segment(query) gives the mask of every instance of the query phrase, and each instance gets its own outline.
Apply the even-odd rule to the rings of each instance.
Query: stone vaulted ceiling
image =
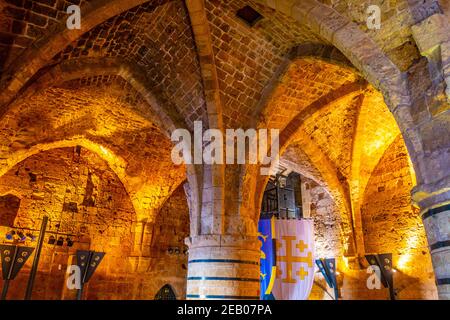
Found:
[[[304,175],[300,184],[309,190],[311,219],[315,219],[317,241],[321,256],[336,256],[347,285],[359,277],[365,252],[393,252],[400,271],[422,277],[430,272],[432,256],[436,283],[448,280],[448,251],[426,250],[421,217],[411,204],[413,199],[427,214],[442,205],[448,205],[449,155],[450,37],[447,31],[450,1],[428,0],[0,0],[0,208],[13,203],[16,209],[8,213],[0,232],[13,227],[16,221],[37,223],[45,213],[41,205],[55,218],[70,222],[72,213],[64,210],[76,203],[83,214],[76,217],[81,224],[90,219],[94,233],[106,230],[100,245],[117,249],[105,268],[112,272],[121,294],[107,293],[105,297],[152,298],[165,283],[177,281],[176,290],[192,297],[226,294],[230,297],[256,297],[260,292],[258,283],[260,252],[256,235],[262,199],[269,176],[260,175],[261,165],[237,164],[175,165],[171,158],[174,143],[170,137],[174,129],[194,130],[194,121],[201,121],[204,129],[279,129],[281,166]],[[447,246],[447,208],[440,219],[423,220],[431,247]],[[81,28],[69,29],[66,24],[68,5],[81,6]],[[368,6],[377,4],[381,10],[381,29],[370,29],[367,25]],[[249,5],[263,17],[252,24],[237,17],[237,11]],[[245,275],[246,281],[217,280],[223,270],[231,280]],[[99,190],[97,206],[93,206],[93,184]],[[94,298],[102,298],[102,290],[90,287]],[[206,258],[211,260],[211,268],[201,267]],[[125,278],[132,282],[133,289],[125,289]],[[209,281],[223,281],[223,286],[208,285]],[[121,236],[114,238],[115,227]],[[244,255],[247,263],[238,263]],[[414,267],[404,267],[422,261]]]
[[[344,55],[330,44],[322,27],[309,26],[265,5],[265,1],[211,0],[203,1],[159,0],[92,0],[88,1],[40,0],[0,0],[0,75],[2,131],[1,160],[2,172],[32,154],[61,142],[60,147],[82,144],[110,159],[109,164],[124,183],[136,208],[156,210],[185,177],[185,168],[174,166],[170,159],[171,143],[167,137],[171,130],[178,127],[193,128],[194,120],[202,121],[204,128],[213,125],[219,128],[276,128],[281,130],[284,160],[320,184],[327,186],[346,201],[361,197],[373,171],[384,153],[401,133],[380,92],[367,82],[368,75],[357,70]],[[426,72],[426,65],[413,40],[411,26],[440,10],[436,1],[386,1],[381,3],[383,29],[369,31],[365,24],[367,1],[334,1],[320,1],[354,23],[359,30],[378,45],[394,67],[406,72],[409,79],[416,79]],[[82,6],[82,30],[68,31],[65,27],[65,8],[72,3]],[[248,4],[263,14],[263,19],[251,27],[236,16],[236,11]]]
[[[132,201],[137,214],[145,216],[158,209],[167,198],[185,178],[184,167],[174,165],[170,158],[171,142],[153,123],[154,115],[149,112],[149,107],[145,100],[122,79],[115,76],[100,76],[92,78],[83,78],[63,83],[59,86],[48,88],[34,95],[32,99],[17,104],[6,115],[0,126],[1,154],[2,161],[0,171],[4,173],[17,163],[38,152],[60,147],[74,147],[79,145],[99,154],[121,180]]]

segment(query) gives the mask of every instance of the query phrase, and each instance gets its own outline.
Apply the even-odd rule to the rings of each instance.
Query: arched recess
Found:
[[[309,137],[300,128],[306,120],[328,108],[333,104],[348,99],[358,98],[367,89],[367,84],[344,56],[336,49],[330,46],[311,44],[305,44],[292,49],[269,85],[265,88],[265,92],[258,106],[255,116],[255,124],[257,128],[280,128],[280,156],[284,153],[290,144],[297,139],[304,149],[308,150],[308,155],[319,170],[333,194],[333,198],[341,203],[342,209],[349,216],[343,220],[343,230],[344,238],[351,238],[351,232],[352,222],[350,197],[348,191],[343,189],[341,182],[342,178],[338,175],[336,167]],[[322,69],[329,67],[341,74],[343,78],[328,86],[325,79],[323,87],[314,91],[325,91],[322,95],[318,94],[309,98],[309,104],[304,105],[304,101],[299,101],[298,107],[294,106],[297,110],[290,110],[285,117],[279,120],[279,111],[281,107],[277,106],[276,100],[290,90],[288,80],[283,80],[288,77],[290,71],[298,63],[300,68],[304,65],[314,70],[314,64],[323,65]],[[249,165],[242,168],[240,189],[243,194],[240,210],[244,212],[250,212],[253,219],[257,219],[263,193],[268,180],[267,176],[259,175],[259,166]],[[352,243],[350,250],[355,247]],[[272,119],[270,115],[276,115]],[[315,52],[319,56],[314,56]],[[256,186],[254,181],[256,176]]]
[[[151,280],[152,284],[152,292],[153,296],[164,284],[170,284],[174,291],[177,299],[184,299],[186,295],[186,278],[188,266],[188,248],[186,247],[185,240],[190,234],[190,221],[193,221],[189,207],[190,203],[186,191],[187,181],[177,188],[165,202],[158,211],[156,218],[153,222],[150,241],[144,242],[144,246],[148,245],[153,258],[158,259],[153,268],[162,274],[160,278]],[[147,223],[147,230],[149,228]]]
[[[304,136],[303,141],[308,135],[301,128],[305,122],[312,118],[317,118],[318,114],[332,109],[334,104],[355,103],[357,124],[354,128],[350,157],[349,161],[353,164],[360,163],[363,151],[361,144],[361,132],[367,124],[364,119],[375,120],[368,115],[368,105],[372,102],[378,104],[390,114],[376,90],[360,77],[359,73],[345,63],[346,59],[335,48],[319,45],[306,45],[295,48],[293,52],[301,55],[296,58],[295,54],[287,61],[291,62],[282,66],[280,72],[276,74],[259,106],[259,128],[270,128],[277,127],[281,129],[280,138],[280,156],[284,153],[286,149],[295,139]],[[348,228],[342,239],[351,239],[347,254],[351,254],[356,249],[360,252],[364,252],[364,245],[361,226],[358,199],[361,188],[363,189],[368,177],[359,185],[360,167],[356,165],[352,166],[351,172],[345,177],[340,174],[338,169],[323,152],[312,151],[310,142],[302,145],[303,149],[310,150],[310,160],[318,163],[317,167],[334,194],[333,198],[343,205],[341,212],[348,216],[343,218],[343,226]],[[289,66],[303,59],[307,61],[323,61],[334,66],[341,66],[355,75],[348,75],[342,79],[339,85],[312,100],[310,104],[306,105],[300,101],[296,110],[292,110],[279,120],[281,112],[276,112],[281,109],[275,105],[280,101],[284,101],[283,95],[289,96],[291,88],[286,78],[289,73]],[[255,166],[247,166],[242,178],[241,190],[243,193],[241,210],[253,212],[256,216],[259,211],[260,201],[268,178],[260,175]],[[385,135],[378,141],[374,141],[373,149],[376,153],[371,161],[372,168],[384,151],[379,148],[389,144],[399,131],[394,119],[392,134],[382,131],[377,134]],[[330,76],[333,72],[346,75],[339,69],[331,68]],[[311,51],[318,52],[323,56],[313,58]],[[379,123],[387,129],[391,121],[389,117],[387,124]],[[251,176],[256,177],[256,187],[251,185],[255,182]],[[312,86],[310,91],[317,91],[316,86]],[[334,56],[340,58],[335,60],[329,58]],[[308,83],[300,83],[307,88]],[[385,113],[382,109],[379,114]],[[306,73],[306,79],[310,79]],[[363,116],[360,114],[363,108]],[[359,190],[355,195],[355,189]],[[255,201],[254,205],[251,201]]]
[[[172,287],[168,284],[166,284],[159,290],[155,297],[155,300],[176,300],[176,295]]]
[[[350,214],[346,220],[351,222],[358,253],[362,254],[364,250],[363,230],[361,225],[360,206],[360,199],[373,170],[385,151],[400,134],[396,121],[383,102],[382,96],[371,86],[361,81],[355,90],[351,89],[355,84],[344,85],[330,94],[332,98],[334,93],[342,93],[333,101],[325,102],[328,95],[324,96],[302,111],[285,127],[280,136],[281,153],[284,152],[284,145],[297,136],[308,135],[319,143],[333,145],[329,147],[321,145],[319,149],[323,149],[326,154],[331,157],[332,162],[338,161],[330,172],[338,173],[335,186],[331,186],[343,197],[349,210],[341,210]],[[350,133],[343,133],[332,128],[340,126],[340,113],[344,114],[349,112],[350,126],[341,129]],[[341,138],[345,138],[349,146],[343,149],[332,142]],[[329,122],[328,131],[320,133],[320,127],[325,125]],[[341,155],[346,154],[344,162],[334,155],[335,151]],[[345,168],[347,162],[350,168]],[[323,102],[323,107],[318,106]],[[331,135],[335,138],[329,139]]]
[[[277,10],[308,26],[311,30],[315,32],[345,55],[350,62],[359,70],[365,79],[383,94],[386,104],[396,119],[408,149],[419,183],[423,180],[421,157],[423,153],[422,140],[418,131],[414,127],[410,109],[412,103],[406,77],[390,59],[385,55],[377,44],[355,24],[335,10],[315,0],[296,1],[292,0],[258,0],[261,4]]]
[[[23,103],[49,88],[61,86],[68,82],[84,78],[103,76],[118,76],[124,80],[146,101],[147,105],[143,108],[138,108],[134,107],[133,111],[142,117],[155,124],[169,139],[174,129],[186,129],[187,125],[178,112],[170,105],[165,104],[158,99],[152,92],[148,85],[147,75],[139,67],[128,61],[118,58],[98,58],[83,58],[67,60],[43,70],[34,80],[30,85],[23,87],[17,98],[9,107],[10,110]],[[194,165],[186,164],[186,170],[190,197],[192,198],[192,220],[191,227],[197,232],[199,224],[200,214],[196,213],[200,209],[199,200],[201,195],[198,182],[199,176],[199,167]]]
[[[7,131],[16,125],[16,120],[23,124],[19,128],[32,133],[18,143],[4,143],[12,151],[6,158],[8,167],[16,162],[45,150],[64,147],[82,146],[93,151],[107,161],[125,186],[137,214],[133,237],[133,259],[129,262],[138,266],[153,263],[163,267],[164,259],[152,259],[149,236],[154,234],[155,226],[158,222],[159,210],[166,205],[166,201],[184,180],[184,174],[181,180],[167,179],[167,183],[148,187],[149,184],[139,170],[148,157],[162,163],[163,158],[158,156],[158,152],[165,152],[165,159],[170,158],[171,143],[167,138],[168,129],[164,134],[154,125],[156,117],[149,110],[148,100],[142,99],[139,90],[135,90],[139,99],[133,100],[118,100],[124,102],[114,106],[114,100],[108,100],[108,94],[102,97],[103,88],[92,90],[92,95],[85,95],[83,89],[97,83],[90,80],[104,77],[108,78],[112,69],[112,75],[124,67],[107,69],[106,74],[102,74],[102,70],[95,68],[95,63],[84,61],[88,67],[84,70],[71,69],[71,67],[63,68],[67,73],[62,72],[55,82],[38,81],[36,87],[32,86],[28,95],[11,105],[10,113],[5,116]],[[189,187],[191,196],[197,198],[196,177],[188,169],[188,181],[195,181]],[[138,290],[135,297],[149,298],[154,296],[155,291],[145,291],[145,287]],[[154,174],[158,175],[165,168],[147,164],[148,171],[160,170]],[[72,101],[78,101],[79,105],[86,106],[88,110],[80,112],[80,108],[72,108]],[[62,109],[57,103],[49,103],[49,107],[39,108],[44,104],[55,99],[61,102]],[[129,90],[123,93],[123,97],[135,97],[135,91]],[[119,88],[133,89],[121,79],[119,83]],[[128,130],[115,130],[122,121]],[[92,113],[94,121],[92,126],[88,117],[81,116]],[[156,146],[147,155],[144,151],[150,145]],[[20,119],[34,119],[35,115],[38,123],[24,121]],[[180,288],[185,279],[177,279],[177,284]],[[49,95],[50,99],[40,99],[53,90],[53,94]],[[58,96],[66,94],[67,103]],[[108,87],[115,88],[115,82]],[[157,141],[165,141],[163,146]],[[158,246],[157,253],[162,250]],[[138,279],[139,283],[146,280]],[[173,122],[165,121],[167,125]],[[171,166],[173,162],[166,161]],[[118,97],[122,97],[120,90]],[[22,104],[28,105],[22,108]],[[183,224],[188,227],[189,223]],[[184,171],[184,167],[179,167]]]
[[[255,108],[252,118],[253,122],[250,127],[263,128],[280,128],[280,156],[294,139],[300,125],[310,116],[326,107],[331,103],[359,93],[365,89],[367,85],[358,72],[341,52],[332,46],[312,43],[306,43],[295,47],[284,57],[283,62],[263,91],[262,96]],[[316,81],[312,79],[318,86],[316,92],[326,92],[322,95],[317,93],[301,101],[298,94],[294,103],[299,103],[298,109],[302,108],[300,113],[294,114],[299,110],[284,110],[283,104],[273,103],[278,98],[291,90],[287,78],[294,72],[294,68],[314,69],[315,62],[319,65],[328,66],[341,73],[341,79],[332,84],[319,84],[320,80]],[[259,167],[254,165],[241,166],[239,189],[241,195],[239,209],[242,215],[248,215],[254,222],[257,218],[262,196],[269,177],[259,175]],[[337,181],[336,172],[330,165],[329,161],[319,154],[316,158],[323,159],[322,163],[323,172],[330,177],[334,176],[331,181]],[[340,186],[335,196],[344,200],[342,203],[346,209],[342,211],[349,212],[351,206],[347,196]],[[253,185],[256,176],[256,187]],[[248,226],[251,231],[255,227]],[[307,86],[306,82],[301,84]],[[311,146],[308,142],[304,144]]]
[[[152,217],[152,211],[157,210],[164,200],[184,180],[184,176],[178,181],[173,172],[181,173],[186,168],[173,165],[170,157],[171,141],[153,124],[159,120],[149,109],[148,103],[137,90],[133,91],[130,85],[129,91],[121,94],[124,87],[121,81],[117,87],[115,82],[108,86],[111,92],[97,88],[95,82],[93,87],[82,84],[83,79],[93,79],[88,77],[78,78],[84,75],[74,71],[73,77],[63,77],[59,85],[35,91],[11,106],[11,110],[7,115],[2,129],[4,142],[12,153],[25,154],[30,148],[62,141],[75,144],[80,140],[96,144],[96,148],[100,154],[110,157],[112,162],[116,162],[117,174],[126,184],[136,210],[143,217]],[[143,176],[149,177],[150,171],[154,172],[154,178],[162,180],[157,183],[151,183],[152,179],[145,180]],[[196,180],[196,175],[191,173],[193,168],[187,168],[189,182]],[[163,183],[162,175],[173,176],[168,183]],[[12,158],[7,148],[2,151],[6,159]],[[191,193],[196,196],[197,190],[193,181]],[[68,89],[73,85],[82,89],[75,91]],[[160,158],[157,164],[152,165],[148,162]],[[66,100],[61,100],[60,95],[65,95]],[[13,137],[9,136],[8,132],[14,132]],[[63,108],[58,105],[58,101],[62,102]],[[13,130],[18,125],[20,130]]]
[[[142,4],[148,2],[148,0],[97,0],[85,4],[81,9],[82,22],[79,29],[72,30],[67,28],[65,19],[47,35],[38,40],[28,49],[15,60],[20,63],[12,63],[10,68],[3,74],[0,86],[4,92],[1,97],[0,104],[2,107],[10,102],[26,83],[57,54],[73,41],[77,39],[83,34],[108,19]],[[0,111],[0,115],[6,111],[2,108]]]
[[[58,27],[52,29],[49,34],[34,43],[32,48],[26,49],[21,56],[17,58],[18,64],[11,64],[11,68],[3,75],[1,87],[5,87],[0,104],[8,105],[25,88],[49,68],[59,69],[59,66],[54,67],[46,65],[52,58],[80,36],[109,19],[143,4],[153,6],[159,6],[171,1],[105,1],[99,0],[83,4],[82,9],[82,22],[80,30],[67,30],[65,21],[61,21]],[[208,113],[209,126],[221,129],[221,104],[218,91],[217,78],[209,35],[208,23],[203,7],[203,1],[189,1],[187,4],[197,45],[197,51],[201,65],[205,97]],[[199,184],[195,183],[193,196],[199,199],[192,207],[197,207],[199,203],[205,203],[210,208],[219,207],[218,210],[223,212],[223,206],[221,202],[223,191],[223,171],[220,166],[214,166],[204,174],[200,172],[202,167],[187,167],[189,179],[209,179],[209,171],[213,171],[214,181],[205,181],[207,191],[199,193]],[[169,123],[174,122],[175,125],[165,130],[169,132],[177,128],[184,128],[185,124],[180,117],[179,113],[166,109],[169,117],[162,115],[161,125],[165,126]],[[192,225],[200,225],[199,206],[195,211],[198,222]],[[110,70],[99,70],[104,73],[111,71],[115,73],[114,66],[108,66]],[[138,83],[133,85],[140,85],[146,82],[144,77],[140,77]],[[125,72],[125,79],[128,75],[130,68],[126,70],[120,70],[120,75]],[[155,108],[158,106],[151,97],[147,97]],[[93,61],[88,68],[99,69]],[[213,224],[221,229],[220,217],[218,223]],[[52,76],[52,72],[48,72],[44,79]],[[171,118],[180,121],[165,121]],[[200,196],[205,193],[205,200]],[[131,68],[135,72],[138,68]],[[214,214],[214,219],[219,216]],[[211,193],[214,197],[208,197]],[[214,232],[220,233],[219,229]]]
[[[380,100],[379,96],[373,94],[373,89],[363,87],[359,90],[329,103],[309,114],[308,109],[301,113],[285,128],[289,128],[292,123],[296,123],[289,137],[283,129],[280,140],[282,160],[285,152],[285,144],[296,149],[301,149],[308,154],[309,161],[314,164],[321,173],[324,181],[323,185],[327,185],[333,196],[334,200],[344,204],[341,210],[343,225],[348,225],[352,233],[346,233],[353,236],[358,253],[364,252],[363,234],[360,219],[360,206],[359,201],[372,172],[385,151],[396,137],[401,136],[395,121],[386,107]],[[297,143],[292,147],[292,142],[299,140],[308,140],[308,138],[317,150],[312,149],[306,145]],[[308,114],[302,119],[302,113]],[[348,123],[345,127],[341,123]],[[328,171],[323,169],[329,167]]]
[[[65,82],[78,79],[106,75],[116,75],[121,77],[135,89],[145,100],[148,104],[150,111],[143,110],[143,116],[158,125],[169,138],[172,131],[177,128],[187,128],[185,122],[180,116],[178,112],[171,106],[165,105],[156,98],[146,84],[147,75],[137,66],[130,62],[117,58],[98,58],[83,58],[68,60],[62,62],[45,70],[28,86],[23,87],[14,103],[16,105],[29,99],[34,95],[50,87],[61,85]]]
[[[355,232],[353,227],[351,202],[348,195],[348,190],[344,188],[341,178],[337,173],[337,168],[327,156],[320,148],[307,134],[302,128],[297,131],[298,137],[292,141],[282,154],[280,161],[283,167],[298,173],[314,182],[328,194],[339,212],[339,224],[337,227],[340,234],[339,238],[346,254],[354,253],[356,245],[353,236]],[[303,153],[304,160],[296,155],[300,152]],[[260,196],[262,200],[264,189],[263,189]],[[260,179],[259,183],[268,183]],[[313,174],[309,168],[313,168]]]
[[[155,186],[147,185],[139,178],[130,174],[129,169],[133,164],[129,160],[122,157],[119,149],[113,149],[103,142],[97,140],[93,137],[89,138],[83,135],[80,136],[72,136],[67,139],[43,143],[45,142],[38,143],[26,149],[17,150],[9,155],[6,164],[0,168],[0,177],[4,174],[18,163],[36,154],[53,149],[81,146],[95,153],[107,162],[112,171],[116,174],[123,184],[131,200],[137,215],[138,220],[146,219],[150,222],[154,220],[157,212],[174,190],[183,182],[183,178],[175,185],[161,194],[159,187],[166,189],[166,186]],[[157,197],[156,202],[150,206],[146,204],[145,199],[152,195]],[[194,194],[195,188],[192,192]]]
[[[120,180],[128,194],[130,187],[127,182],[126,165],[126,161],[121,157],[106,147],[81,136],[77,137],[74,137],[69,140],[62,140],[49,143],[43,143],[35,145],[26,150],[19,150],[11,154],[7,161],[7,165],[0,168],[0,177],[2,176],[17,164],[39,153],[54,149],[67,148],[73,148],[80,146],[95,153],[103,159]],[[136,212],[140,211],[136,203],[132,201]]]
[[[8,227],[12,227],[14,225],[14,221],[17,215],[20,205],[21,200],[19,196],[16,196],[13,192],[8,191],[4,195],[0,194],[0,213],[1,211],[0,220],[0,226]]]
[[[20,240],[21,245],[35,247],[43,215],[49,218],[42,248],[41,257],[33,292],[33,299],[74,299],[76,290],[71,290],[66,285],[66,266],[73,264],[73,258],[77,250],[90,250],[106,252],[106,256],[90,283],[88,290],[89,298],[101,298],[108,299],[110,294],[114,289],[101,287],[100,280],[113,282],[119,280],[117,274],[127,266],[127,260],[133,252],[133,226],[137,217],[130,198],[121,181],[101,155],[82,147],[73,148],[56,146],[56,148],[40,151],[21,161],[0,177],[0,194],[10,189],[21,195],[22,200],[18,215],[10,229],[1,228],[3,233],[12,229],[18,234],[22,233],[26,235],[26,240]],[[7,299],[22,299],[28,278],[32,261],[30,259],[12,284]],[[110,272],[107,266],[115,263],[115,271]],[[126,297],[127,293],[117,290],[116,295]]]
[[[435,276],[431,260],[431,251],[428,245],[424,226],[418,208],[414,207],[411,200],[411,189],[415,183],[414,172],[402,137],[399,133],[387,147],[374,168],[361,195],[361,218],[364,235],[365,249],[369,252],[391,252],[393,256],[393,265],[396,270],[395,283],[397,299],[437,299]],[[349,289],[350,298],[357,298],[361,293]],[[348,284],[353,281],[349,279]]]
[[[86,299],[152,299],[157,289],[152,286],[154,282],[166,282],[169,277],[177,286],[184,281],[184,277],[173,268],[154,268],[167,263],[168,255],[157,255],[160,251],[164,253],[167,248],[159,246],[153,250],[149,250],[152,228],[147,228],[142,236],[134,236],[138,231],[137,218],[129,197],[119,179],[98,155],[83,148],[58,148],[40,152],[26,159],[0,178],[0,193],[10,187],[23,196],[23,201],[18,219],[13,227],[16,231],[31,232],[36,238],[42,216],[47,214],[49,221],[33,293],[33,299],[74,299],[76,291],[66,287],[66,265],[71,265],[77,250],[93,250],[107,253],[86,288]],[[9,298],[22,299],[32,260],[25,266],[11,287]],[[161,223],[158,227],[165,226],[166,230],[161,236],[170,238],[174,231],[180,230],[176,224]],[[183,212],[182,230],[188,228],[188,213],[185,208]],[[58,240],[63,237],[64,244],[52,243],[48,240],[52,235]],[[30,172],[36,174],[33,182],[29,177]],[[28,237],[26,244],[34,247],[35,243],[28,243]],[[146,242],[143,246],[138,240],[142,239]],[[141,290],[137,284],[143,285],[145,290]],[[173,210],[175,216],[181,212]],[[56,236],[50,232],[60,232]],[[66,237],[73,241],[70,245]],[[92,202],[86,201],[92,197]]]
[[[69,225],[74,217],[73,224],[84,218],[86,213],[95,215],[95,223],[100,231],[113,227],[109,223],[101,224],[109,219],[119,224],[120,229],[129,231],[119,244],[114,229],[108,233],[108,242],[98,234],[95,243],[84,231],[82,237],[77,237],[75,246],[68,248],[68,255],[74,254],[76,249],[87,248],[99,251],[106,250],[107,256],[96,275],[90,282],[87,299],[152,299],[162,282],[171,281],[180,294],[184,294],[187,259],[182,240],[187,236],[189,227],[189,215],[183,186],[179,186],[164,200],[159,208],[149,212],[142,212],[138,217],[130,198],[130,185],[122,158],[103,146],[81,137],[66,141],[37,145],[22,153],[10,156],[19,164],[30,159],[27,166],[16,166],[11,161],[7,181],[10,185],[17,177],[19,170],[10,168],[20,168],[21,176],[26,175],[27,168],[40,167],[39,171],[46,179],[38,179],[39,186],[45,185],[45,192],[48,198],[40,194],[38,185],[28,186],[28,180],[23,184],[18,184],[17,187],[28,193],[27,201],[37,200],[41,202],[35,211],[40,212],[45,207],[44,212],[51,213],[54,227],[59,213]],[[106,162],[120,184],[115,181],[110,184],[109,178],[102,181],[94,180],[96,185],[109,185],[111,199],[102,192],[95,193],[101,211],[98,215],[96,210],[84,209],[93,205],[76,202],[83,207],[82,215],[65,210],[61,213],[60,201],[63,197],[65,205],[67,194],[70,203],[73,192],[73,181],[86,176],[84,163],[78,172],[78,163],[83,163],[84,157],[73,162],[72,158],[79,150],[83,148],[82,155],[88,150]],[[41,265],[40,275],[53,279],[47,281],[37,280],[37,286],[44,286],[51,282],[51,289],[45,289],[53,299],[72,299],[73,291],[67,290],[64,285],[64,272],[54,271],[56,267],[53,263]],[[114,204],[116,200],[120,204],[129,202],[128,212],[133,212],[133,216],[126,220],[108,207],[104,207],[105,203]],[[70,153],[70,157],[54,157],[46,162],[45,153],[60,152]],[[28,220],[27,210],[23,210],[21,224],[14,227],[25,227]],[[65,252],[59,256],[59,263],[70,262],[70,256],[65,257]],[[88,185],[77,186],[79,192],[88,194]],[[21,293],[21,289],[14,286],[12,294],[17,298]],[[113,246],[119,250],[126,249],[126,254],[118,255]],[[54,254],[47,245],[43,255]],[[62,184],[63,189],[54,189],[52,185]],[[72,166],[64,166],[67,170],[60,167],[68,162],[72,162]],[[41,156],[45,161],[32,160],[37,156]],[[110,281],[115,285],[105,287],[103,284]],[[99,176],[103,177],[106,170],[102,168]],[[62,178],[68,173],[69,182]],[[63,250],[56,248],[56,256]],[[128,290],[121,290],[124,285],[129,286]],[[63,150],[70,147],[76,147],[71,151]],[[126,196],[118,190],[125,189]],[[54,272],[48,272],[50,264]],[[71,192],[67,193],[66,187],[70,187]],[[0,184],[1,195],[4,186]],[[176,252],[168,251],[175,247]],[[95,160],[94,169],[99,162]],[[49,298],[46,296],[37,295],[42,298]],[[33,199],[35,190],[37,198]],[[120,212],[120,208],[112,207]],[[35,223],[39,220],[31,219]],[[70,173],[74,173],[74,179]]]

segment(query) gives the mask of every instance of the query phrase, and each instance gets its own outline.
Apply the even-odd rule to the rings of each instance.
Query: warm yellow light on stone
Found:
[[[407,156],[409,168],[411,176],[411,181],[413,186],[414,186],[418,183],[417,182],[416,176],[412,161],[411,160],[409,153],[408,152]]]
[[[412,261],[413,255],[411,251],[415,249],[420,242],[420,236],[416,231],[412,232],[409,232],[403,244],[403,247],[408,249],[405,253],[401,255],[397,262],[396,268],[402,271],[406,271],[410,268],[410,264]]]
[[[104,147],[102,146],[98,147],[100,148],[102,155],[108,158],[108,159],[112,159],[113,158],[112,154]]]
[[[380,149],[385,147],[385,139],[381,138],[378,138],[378,139],[371,141],[372,142],[365,145],[366,153],[366,154],[370,156],[375,153]]]
[[[343,271],[348,270],[349,268],[349,264],[348,257],[343,257],[343,263],[344,261],[343,267]]]

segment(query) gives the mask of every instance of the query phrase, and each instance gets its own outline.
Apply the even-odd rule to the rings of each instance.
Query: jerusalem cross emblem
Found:
[[[308,250],[308,245],[302,240],[296,242],[297,238],[294,236],[282,236],[282,240],[276,243],[277,249],[277,266],[279,266],[277,269],[277,278],[281,278],[282,282],[287,283],[297,283],[297,277],[293,276],[294,266],[295,263],[306,264],[309,269],[313,267],[312,251]],[[307,275],[308,277],[308,271],[301,265],[296,272],[300,280],[304,280]],[[284,255],[281,254],[283,242],[284,242]],[[295,248],[292,247],[294,242]],[[281,267],[284,263],[284,268]],[[284,271],[282,273],[282,268]]]

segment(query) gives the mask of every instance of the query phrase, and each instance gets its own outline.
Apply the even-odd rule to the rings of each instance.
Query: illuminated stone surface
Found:
[[[85,294],[88,299],[151,299],[164,284],[171,284],[178,298],[205,298],[209,295],[258,297],[258,284],[253,282],[197,280],[209,276],[258,278],[258,268],[217,263],[208,268],[196,263],[188,264],[183,241],[190,247],[189,259],[236,259],[243,257],[258,261],[256,230],[262,196],[268,178],[260,175],[258,165],[174,165],[171,160],[171,132],[176,128],[193,129],[193,121],[203,121],[204,128],[280,128],[281,165],[303,175],[309,197],[308,210],[315,222],[317,252],[320,257],[337,257],[342,299],[387,299],[387,290],[369,291],[365,284],[367,276],[364,253],[393,253],[397,299],[450,299],[449,216],[446,205],[450,203],[450,78],[449,1],[380,1],[381,30],[367,29],[367,7],[372,1],[216,0],[100,0],[78,1],[50,0],[0,0],[0,228],[2,235],[14,227],[38,226],[38,218],[47,213],[53,222],[90,237],[91,247],[108,253]],[[89,241],[77,241],[71,249],[45,245],[34,296],[47,299],[72,299],[76,293],[63,287],[65,267],[71,263],[76,246],[87,246]],[[81,30],[67,30],[65,8],[74,1],[82,7]],[[265,17],[251,28],[234,15],[237,10],[249,4]],[[20,298],[32,260],[11,287],[10,298]],[[318,276],[310,299],[326,299],[323,279]],[[109,225],[116,230],[101,234]],[[174,255],[175,246],[182,252]]]
[[[175,190],[159,211],[153,222],[146,219],[139,221],[129,197],[121,181],[109,167],[107,163],[96,154],[83,148],[77,153],[77,148],[61,148],[39,153],[19,163],[0,178],[0,194],[14,194],[21,199],[20,207],[14,218],[14,225],[21,228],[39,229],[39,225],[43,215],[49,216],[51,222],[47,231],[73,235],[69,236],[74,242],[73,247],[68,247],[65,241],[63,246],[49,245],[48,240],[50,233],[46,236],[33,298],[38,299],[72,299],[76,296],[73,290],[67,290],[65,284],[67,267],[71,262],[76,250],[93,250],[107,253],[95,275],[89,283],[85,294],[88,299],[152,299],[157,292],[165,283],[170,282],[180,298],[184,296],[187,258],[183,253],[184,239],[188,234],[188,209],[182,187]],[[9,297],[22,300],[29,271],[28,264],[17,279],[13,282]],[[180,248],[180,254],[168,254],[168,247]],[[0,226],[2,234],[10,230],[7,226]],[[36,176],[34,183],[30,178],[31,174]]]

